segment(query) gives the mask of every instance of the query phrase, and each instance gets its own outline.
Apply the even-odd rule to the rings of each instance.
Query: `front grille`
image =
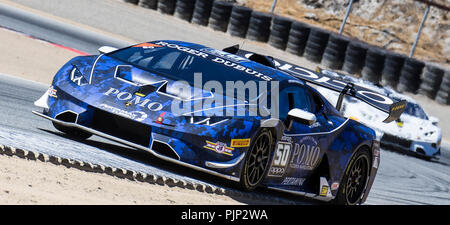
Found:
[[[381,141],[381,145],[395,145],[403,147],[409,149],[411,145],[412,141],[410,140],[404,139],[393,135],[387,134],[385,133],[382,137],[380,143]]]
[[[121,117],[105,111],[93,108],[92,110],[94,111],[90,127],[101,132],[135,143],[141,145],[145,147],[149,147],[151,134],[151,126],[132,120],[127,118]]]

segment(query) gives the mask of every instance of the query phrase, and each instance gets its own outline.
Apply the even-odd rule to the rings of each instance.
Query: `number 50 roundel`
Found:
[[[268,176],[278,177],[282,177],[284,175],[290,156],[292,148],[292,144],[290,143],[282,142],[278,142],[275,154],[273,160],[272,159],[272,164],[268,173]]]

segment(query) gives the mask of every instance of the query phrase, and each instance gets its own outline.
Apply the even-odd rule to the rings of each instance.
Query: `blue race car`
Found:
[[[37,115],[52,121],[55,128],[69,135],[84,139],[96,135],[148,152],[162,159],[231,180],[239,183],[243,190],[252,190],[260,186],[341,204],[361,204],[366,200],[375,177],[380,159],[379,143],[373,130],[353,120],[343,117],[339,112],[341,100],[335,108],[312,87],[307,82],[341,92],[340,100],[345,95],[353,96],[386,113],[388,122],[396,120],[404,110],[405,102],[398,102],[372,91],[274,58],[242,50],[237,45],[219,51],[197,44],[176,41],[153,41],[119,49],[108,47],[99,48],[100,55],[74,57],[57,72],[50,88],[34,105],[44,108],[42,112],[32,111]]]

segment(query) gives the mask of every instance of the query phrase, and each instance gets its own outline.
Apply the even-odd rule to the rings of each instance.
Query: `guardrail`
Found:
[[[419,93],[442,104],[450,105],[450,71],[436,64],[420,61],[409,56],[377,47],[353,38],[342,36],[341,34],[319,28],[315,26],[273,14],[260,12],[222,0],[121,0],[123,1],[158,11],[165,14],[174,15],[189,22],[204,26],[208,26],[218,31],[227,32],[231,35],[256,41],[265,42],[274,47],[305,58],[313,62],[320,63],[327,67],[337,70],[342,70],[352,75],[356,75],[372,82],[391,87],[401,92]],[[444,5],[427,0],[419,0],[426,4],[448,10]],[[271,9],[273,11],[278,1],[274,0]],[[340,30],[343,30],[345,23],[345,16]],[[350,4],[346,13],[346,18],[351,8]],[[415,43],[417,42],[421,30],[419,30]],[[427,18],[425,14],[422,23]]]

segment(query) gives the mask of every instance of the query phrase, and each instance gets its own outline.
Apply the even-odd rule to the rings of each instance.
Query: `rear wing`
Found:
[[[311,83],[340,93],[336,107],[339,112],[344,95],[351,96],[364,102],[379,110],[380,110],[388,114],[388,117],[382,122],[387,123],[397,120],[405,109],[406,101],[404,100],[399,101],[381,94],[374,90],[356,85],[352,82],[341,79],[337,76],[331,76],[330,74],[322,73],[320,70],[316,72],[299,66],[293,65],[287,62],[267,56],[259,55],[259,54],[239,49],[234,54],[245,57],[249,59],[257,59],[257,62],[261,63],[267,66],[273,67],[305,82]],[[235,51],[237,46],[232,47],[224,50]]]

